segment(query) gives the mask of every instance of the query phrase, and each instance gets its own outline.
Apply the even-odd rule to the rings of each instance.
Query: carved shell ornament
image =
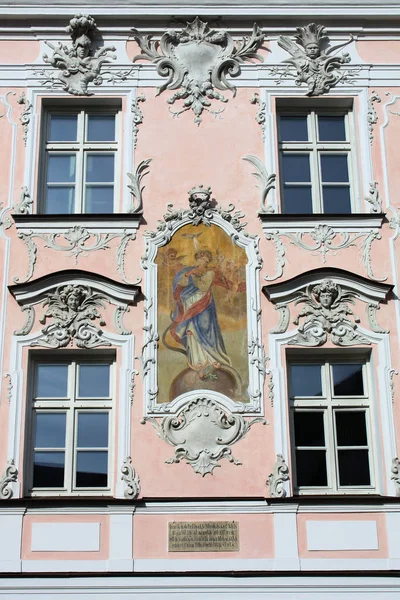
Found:
[[[191,109],[195,116],[194,121],[198,126],[202,120],[201,116],[204,110],[216,115],[220,114],[224,109],[211,110],[212,101],[217,100],[226,104],[229,99],[215,90],[229,90],[235,95],[236,89],[226,76],[237,77],[241,72],[240,65],[246,61],[263,60],[256,52],[263,44],[264,35],[255,23],[251,37],[245,37],[236,45],[228,31],[210,29],[207,23],[196,17],[193,22],[189,23],[180,31],[171,30],[164,33],[159,41],[153,41],[149,35],[142,36],[137,30],[133,29],[134,37],[143,53],[134,57],[133,61],[142,60],[149,60],[156,65],[157,73],[162,77],[168,77],[167,81],[157,89],[157,95],[168,89],[177,91],[166,101],[172,105],[178,100],[183,100],[183,107],[177,112],[170,111],[176,116]]]
[[[329,40],[324,26],[312,23],[304,27],[297,27],[293,42],[288,36],[279,36],[278,45],[291,54],[291,58],[284,60],[289,66],[285,69],[276,71],[280,76],[278,83],[285,77],[290,75],[290,68],[294,68],[297,74],[296,85],[306,84],[308,88],[307,96],[316,96],[328,93],[330,89],[338,83],[346,81],[356,73],[352,72],[341,67],[351,61],[348,52],[338,56],[337,51],[353,41],[353,37],[341,44],[326,48]]]

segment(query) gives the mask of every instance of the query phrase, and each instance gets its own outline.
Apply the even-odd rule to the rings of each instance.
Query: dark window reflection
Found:
[[[345,122],[345,116],[338,116],[332,115],[330,116],[318,116],[318,135],[319,141],[346,141]]]
[[[308,141],[307,116],[280,116],[279,121],[279,125],[280,139],[282,142],[289,141]]]
[[[334,363],[332,367],[334,387],[334,395],[347,396],[364,395],[363,379],[362,372],[362,364],[340,364]]]
[[[336,420],[336,424],[337,446],[367,446],[367,440],[366,424],[365,415],[365,411],[336,411],[335,416]]]
[[[291,386],[291,396],[306,396],[310,397],[317,396],[322,396],[321,368],[321,364],[311,364],[292,364],[290,368]]]
[[[340,486],[351,486],[370,485],[370,478],[369,463],[368,450],[338,450],[339,472],[339,482]]]
[[[76,487],[98,487],[105,488],[108,484],[108,453],[103,451],[77,451]]]
[[[37,448],[65,448],[66,417],[66,413],[47,413],[37,412],[36,417],[35,446]]]
[[[327,486],[326,454],[324,450],[296,450],[296,477],[298,486]]]
[[[303,446],[325,446],[324,425],[324,417],[322,412],[306,411],[295,411],[294,416],[295,442],[296,447]]]
[[[60,487],[64,487],[64,452],[34,452],[33,487]]]
[[[108,448],[108,413],[79,413],[78,420],[78,439],[77,444],[79,448],[104,448]]]

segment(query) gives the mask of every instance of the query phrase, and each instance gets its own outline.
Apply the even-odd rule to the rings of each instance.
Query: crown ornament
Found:
[[[328,39],[324,25],[318,25],[314,23],[310,23],[309,25],[302,27],[298,27],[296,30],[296,34],[294,38],[304,49],[311,44],[315,44],[321,47],[322,42]]]

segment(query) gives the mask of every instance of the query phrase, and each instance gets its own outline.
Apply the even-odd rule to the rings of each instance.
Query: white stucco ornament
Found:
[[[244,437],[254,423],[266,424],[266,420],[259,416],[247,421],[242,415],[232,413],[211,398],[199,397],[186,404],[175,414],[166,416],[160,423],[155,417],[145,417],[142,422],[151,422],[157,431],[158,437],[175,447],[175,456],[165,462],[169,464],[178,463],[185,459],[192,467],[195,472],[200,474],[204,477],[208,473],[212,474],[215,467],[220,467],[219,461],[224,458],[236,465],[242,464],[233,457],[230,446]]]
[[[297,28],[293,42],[288,36],[279,36],[278,45],[291,54],[291,58],[284,60],[290,67],[295,67],[297,74],[296,85],[307,84],[308,88],[307,96],[316,96],[325,94],[340,81],[344,81],[349,75],[348,71],[342,70],[341,66],[350,62],[350,57],[347,52],[337,57],[336,52],[351,42],[353,37],[341,44],[325,49],[328,40],[324,26],[312,23],[304,27]],[[288,70],[281,72],[281,78],[289,74]]]
[[[357,331],[357,325],[360,321],[349,305],[354,303],[355,294],[350,291],[343,291],[339,284],[330,279],[324,279],[321,283],[308,287],[305,293],[301,294],[295,304],[304,303],[303,307],[295,319],[294,324],[299,326],[297,335],[287,342],[292,345],[311,346],[319,346],[325,344],[329,335],[334,344],[340,346],[349,346],[357,344],[370,344],[369,340]],[[298,324],[304,319],[303,324]]]
[[[65,46],[60,41],[56,47],[51,42],[45,42],[53,51],[51,57],[44,53],[42,61],[58,70],[55,74],[42,70],[34,73],[38,76],[43,78],[42,85],[48,85],[52,87],[60,87],[71,94],[78,96],[90,95],[88,88],[90,83],[97,86],[103,82],[101,71],[104,64],[109,63],[116,58],[114,54],[109,53],[116,51],[114,46],[105,46],[93,51],[92,44],[96,29],[95,20],[89,15],[77,14],[71,20],[66,30],[72,38],[72,46]]]
[[[166,101],[172,105],[178,100],[183,100],[183,109],[172,113],[177,116],[191,109],[195,116],[194,122],[198,125],[202,122],[201,114],[205,110],[217,116],[223,109],[214,111],[210,108],[213,100],[218,100],[226,104],[227,98],[215,90],[229,90],[235,95],[236,89],[226,76],[237,77],[241,71],[240,66],[243,62],[255,59],[263,61],[256,51],[262,46],[264,38],[262,31],[255,24],[251,36],[235,44],[231,36],[227,31],[210,29],[207,23],[196,17],[193,22],[187,24],[186,28],[180,31],[171,30],[164,33],[159,42],[151,40],[151,36],[142,36],[135,28],[132,32],[143,53],[134,57],[134,62],[141,59],[150,60],[156,65],[158,74],[169,79],[157,89],[157,95],[168,89],[177,91]]]

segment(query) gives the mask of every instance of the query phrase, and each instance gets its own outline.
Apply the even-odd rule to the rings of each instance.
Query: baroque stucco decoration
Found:
[[[325,224],[320,224],[308,231],[300,231],[294,233],[271,229],[266,214],[260,211],[259,215],[262,221],[265,234],[266,240],[273,242],[276,254],[276,269],[273,275],[264,275],[265,281],[274,281],[282,276],[286,265],[286,249],[281,238],[287,238],[290,244],[294,245],[303,250],[310,251],[314,257],[320,254],[323,265],[327,262],[326,259],[329,254],[336,255],[338,251],[343,250],[350,247],[357,246],[356,241],[360,241],[360,258],[366,270],[368,277],[376,281],[385,281],[388,277],[379,277],[375,276],[372,268],[371,251],[372,243],[376,240],[381,240],[381,235],[379,231],[372,229],[366,232],[352,233],[346,231],[342,231]],[[311,242],[306,241],[307,237],[311,238]]]
[[[43,61],[58,71],[56,74],[45,70],[37,70],[34,74],[42,78],[42,85],[49,85],[54,88],[59,87],[73,95],[80,96],[91,95],[88,89],[89,83],[98,86],[104,81],[101,73],[103,65],[110,62],[116,58],[114,54],[109,54],[115,51],[115,47],[111,46],[102,47],[93,51],[93,41],[97,28],[94,18],[89,15],[77,14],[71,19],[66,31],[70,34],[72,41],[72,46],[66,46],[59,42],[56,46],[49,42],[45,43],[54,51],[51,56],[43,54]],[[119,76],[107,72],[110,81]],[[125,79],[124,75],[120,74],[120,78]]]
[[[243,159],[253,165],[257,171],[253,173],[254,177],[258,180],[260,184],[258,187],[260,191],[260,205],[259,214],[267,214],[274,213],[275,209],[272,205],[267,203],[269,192],[273,189],[275,189],[276,174],[269,174],[261,160],[255,156],[251,155],[247,155],[243,157]]]
[[[275,498],[284,498],[287,496],[287,492],[284,486],[284,483],[290,480],[289,469],[282,455],[278,453],[277,459],[274,465],[273,472],[270,474],[266,483],[269,488],[270,493],[270,497]]]
[[[108,304],[115,305],[114,318],[115,329],[119,335],[130,335],[131,331],[125,328],[123,321],[124,315],[129,312],[129,305],[133,304],[139,287],[117,283],[110,279],[89,272],[72,270],[58,272],[28,283],[9,286],[10,291],[26,315],[26,321],[20,329],[14,331],[14,335],[25,336],[31,332],[35,324],[36,315],[34,305],[41,304],[44,310],[39,322],[43,327],[39,336],[31,345],[48,348],[63,348],[74,342],[78,348],[94,348],[100,346],[110,346],[109,342],[103,339],[102,329],[106,324],[102,316],[102,311]]]
[[[299,325],[297,335],[287,342],[292,345],[311,346],[319,346],[325,344],[329,337],[334,344],[340,346],[349,346],[359,344],[370,344],[369,340],[357,331],[357,325],[360,321],[349,305],[354,303],[355,294],[350,291],[345,291],[335,282],[331,279],[324,279],[321,283],[314,286],[308,286],[305,292],[296,300],[295,304],[304,303],[303,307],[293,322],[295,325]]]
[[[4,474],[0,479],[0,499],[4,500],[7,499],[11,499],[13,495],[13,490],[9,486],[10,483],[17,481],[18,477],[18,471],[16,467],[13,458],[7,462],[7,465]]]
[[[300,87],[304,82],[307,86],[307,96],[318,96],[329,92],[337,83],[347,81],[354,73],[341,67],[351,61],[348,53],[337,56],[337,51],[353,41],[352,35],[348,41],[326,49],[329,40],[324,26],[312,23],[304,27],[297,27],[293,42],[288,36],[279,36],[278,45],[291,54],[291,58],[284,60],[288,65],[287,69],[275,71],[280,75],[280,79],[290,75],[290,70],[293,66],[297,75],[295,82]]]
[[[147,159],[139,163],[134,173],[126,173],[131,183],[127,184],[132,196],[132,205],[128,212],[132,214],[143,214],[143,200],[142,195],[144,188],[141,184],[143,177],[149,173],[149,166],[152,160],[153,159]]]
[[[132,465],[132,461],[129,455],[124,461],[121,468],[121,480],[124,481],[125,485],[124,495],[126,499],[134,500],[139,496],[140,490],[140,479]]]
[[[78,348],[93,348],[104,345],[109,347],[110,343],[101,339],[102,330],[94,324],[98,319],[100,327],[106,325],[101,315],[100,310],[105,308],[107,300],[102,294],[94,293],[89,286],[77,285],[65,285],[57,288],[54,293],[48,295],[43,303],[43,307],[48,306],[40,322],[45,326],[42,330],[42,337],[31,345],[49,348],[64,348],[74,339]],[[50,324],[46,325],[47,320],[51,320]]]
[[[391,479],[394,483],[396,491],[396,496],[400,496],[400,463],[399,459],[396,457],[392,459],[391,471],[392,475],[391,474]]]
[[[128,244],[136,238],[136,231],[132,232],[125,230],[119,233],[113,233],[97,232],[79,225],[68,229],[64,232],[51,233],[37,232],[33,230],[24,231],[20,231],[18,236],[24,243],[28,252],[28,265],[27,274],[22,282],[19,276],[12,278],[15,283],[26,283],[33,277],[37,258],[38,248],[34,240],[39,239],[44,240],[46,248],[67,253],[74,258],[76,265],[80,256],[85,257],[91,252],[102,250],[108,250],[110,241],[116,239],[121,240],[116,250],[116,265],[122,279],[125,283],[131,283],[134,285],[139,284],[140,278],[133,282],[128,282],[125,271],[125,255]],[[28,195],[24,202],[23,207],[25,212],[21,213],[20,210],[16,210],[16,214],[27,214]],[[60,243],[61,239],[64,243]]]
[[[179,463],[184,460],[191,465],[194,471],[204,477],[208,473],[213,474],[214,468],[222,466],[218,462],[223,458],[236,465],[242,464],[232,456],[231,445],[242,439],[255,423],[268,424],[262,417],[256,417],[248,421],[241,415],[233,414],[217,402],[207,397],[199,397],[184,405],[177,413],[165,416],[160,424],[155,417],[145,417],[142,422],[151,422],[160,438],[175,448],[175,455],[166,461],[167,464]]]
[[[393,287],[389,285],[370,281],[360,276],[338,269],[323,268],[308,272],[282,283],[265,286],[264,290],[279,312],[279,324],[270,332],[274,334],[283,334],[288,330],[291,318],[289,305],[293,302],[294,306],[303,305],[293,320],[293,324],[299,326],[287,343],[292,345],[311,346],[320,346],[330,339],[334,345],[347,346],[372,343],[368,336],[368,329],[375,333],[386,334],[390,332],[379,325],[376,314],[381,302],[386,300]],[[366,309],[367,330],[360,331],[360,320],[351,307],[356,300],[365,303]]]
[[[244,214],[230,205],[227,209],[217,206],[211,195],[211,188],[200,185],[189,190],[189,208],[175,209],[172,204],[168,204],[163,220],[159,221],[156,231],[145,231],[146,245],[142,259],[142,267],[146,273],[145,286],[145,308],[144,343],[141,354],[143,382],[147,413],[164,414],[175,410],[175,401],[165,402],[158,402],[159,394],[157,372],[159,338],[157,308],[157,268],[156,261],[158,249],[168,243],[179,229],[189,224],[196,226],[201,224],[208,226],[215,225],[228,234],[235,244],[246,251],[247,259],[246,276],[248,289],[247,294],[247,332],[249,385],[248,389],[249,403],[237,402],[224,395],[224,401],[236,412],[261,412],[263,391],[266,374],[266,357],[261,339],[260,316],[259,277],[262,261],[258,248],[258,237],[249,233],[244,230],[246,223],[242,222]],[[198,395],[204,394],[203,390],[199,389]]]
[[[210,29],[207,23],[197,17],[181,31],[169,30],[162,35],[160,42],[152,41],[149,35],[142,36],[137,30],[133,29],[134,38],[139,45],[142,53],[134,57],[134,61],[143,59],[152,61],[156,65],[158,74],[169,79],[157,89],[157,95],[168,89],[177,91],[166,101],[172,105],[178,100],[183,100],[183,108],[176,112],[171,111],[173,115],[177,116],[191,109],[195,116],[194,121],[198,126],[202,120],[201,116],[204,110],[216,115],[224,110],[211,110],[212,101],[216,100],[226,103],[228,99],[216,90],[229,90],[235,95],[236,89],[226,76],[236,77],[240,75],[242,62],[262,59],[256,52],[262,45],[265,36],[255,23],[251,36],[235,44],[231,36],[227,31]]]

